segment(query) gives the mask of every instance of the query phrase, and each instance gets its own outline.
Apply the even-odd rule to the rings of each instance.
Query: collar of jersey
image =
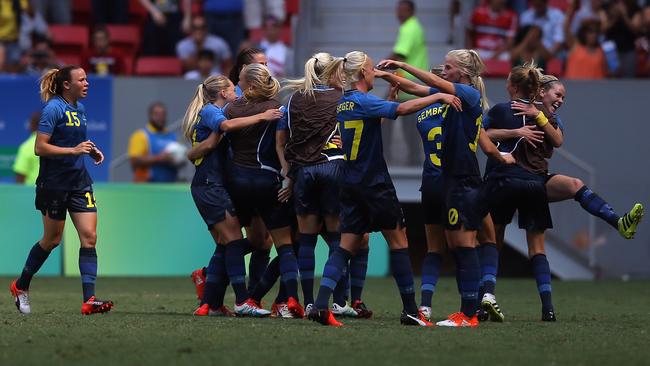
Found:
[[[321,84],[316,84],[314,87],[315,90],[320,90],[324,91],[328,90],[332,90],[335,89],[327,85]]]

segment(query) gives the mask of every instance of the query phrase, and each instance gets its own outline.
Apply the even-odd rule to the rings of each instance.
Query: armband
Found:
[[[535,120],[536,124],[540,127],[544,127],[547,123],[548,125],[548,120],[547,118],[541,110],[535,118]]]

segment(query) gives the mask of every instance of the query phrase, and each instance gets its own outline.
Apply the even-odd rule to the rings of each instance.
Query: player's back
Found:
[[[226,150],[228,145],[221,141],[214,150],[208,152],[205,156],[194,161],[195,168],[196,168],[192,184],[208,184],[210,183],[223,184],[223,176]],[[222,109],[212,104],[208,104],[201,109],[198,116],[199,122],[195,125],[192,137],[192,144],[194,145],[206,139],[213,132],[223,134],[220,129],[220,125],[226,118]]]
[[[425,158],[423,165],[423,177],[437,177],[442,175],[441,160],[443,132],[442,128],[443,120],[443,114],[446,108],[446,104],[434,103],[420,110],[416,115],[418,131],[422,139]]]

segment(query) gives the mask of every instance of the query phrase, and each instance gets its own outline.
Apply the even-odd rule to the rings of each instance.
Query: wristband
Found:
[[[536,124],[540,127],[544,127],[547,123],[548,125],[548,120],[542,111],[541,110],[535,118],[535,120]]]

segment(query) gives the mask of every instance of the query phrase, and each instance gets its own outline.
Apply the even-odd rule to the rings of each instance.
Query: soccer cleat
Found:
[[[424,306],[420,306],[418,309],[419,313],[421,313],[427,321],[430,321],[431,317],[431,311],[432,311],[431,307]]]
[[[554,322],[557,320],[555,314],[553,309],[546,311],[542,311],[542,318],[541,320],[545,322]]]
[[[343,326],[343,323],[339,322],[334,316],[330,310],[319,310],[314,307],[308,315],[308,319],[319,323],[326,326],[340,327]]]
[[[345,306],[340,306],[335,301],[332,305],[332,312],[334,315],[346,317],[350,317],[354,318],[358,317],[358,313],[353,308],[349,306],[347,302],[346,301]]]
[[[194,316],[208,316],[209,314],[209,306],[207,303],[198,307],[193,313]]]
[[[305,312],[303,308],[299,302],[293,297],[288,297],[287,304],[286,304],[288,311],[289,311],[297,318],[304,318],[305,314]]]
[[[643,217],[644,213],[644,209],[642,204],[636,203],[630,211],[618,219],[618,230],[621,235],[626,239],[632,239],[636,233],[637,227]]]
[[[271,317],[288,318],[295,318],[294,314],[290,311],[289,310],[288,305],[285,303],[275,303],[275,302],[272,304]]]
[[[109,300],[104,301],[102,300],[98,300],[95,296],[91,296],[87,301],[82,304],[81,314],[85,315],[89,315],[99,313],[105,313],[110,311],[113,306],[113,302]]]
[[[268,316],[272,313],[265,309],[261,308],[259,304],[253,299],[250,298],[240,304],[235,304],[234,311],[238,316],[264,317]]]
[[[437,322],[436,325],[440,326],[449,327],[476,327],[480,324],[476,315],[475,315],[470,318],[461,312],[450,314],[447,319],[442,321]]]
[[[29,292],[25,290],[21,290],[16,287],[17,280],[13,280],[10,285],[10,290],[15,300],[15,304],[19,312],[26,315],[31,313],[31,309],[29,299]]]
[[[477,311],[476,315],[479,322],[483,322],[489,320],[489,315],[483,308],[479,308]]]
[[[196,270],[192,272],[191,277],[193,283],[194,283],[197,295],[197,299],[200,300],[203,298],[204,290],[206,279],[205,275],[203,273],[203,268]]]
[[[504,322],[505,317],[496,301],[495,296],[490,293],[485,293],[482,299],[481,304],[482,309],[486,311],[489,315],[489,320],[497,322]]]
[[[355,301],[352,306],[352,308],[356,311],[358,315],[356,316],[359,318],[363,318],[368,319],[372,317],[373,313],[372,311],[368,309],[366,305],[360,300],[355,300]]]
[[[400,324],[405,325],[419,326],[428,327],[433,326],[433,323],[429,322],[425,317],[419,310],[417,314],[409,314],[405,311],[402,311],[400,318]]]
[[[304,307],[305,315],[305,316],[309,316],[308,315],[312,310],[313,308],[314,310],[314,305],[310,303],[311,304],[306,304],[305,309]]]
[[[232,317],[236,316],[234,312],[232,312],[229,308],[224,305],[216,309],[210,308],[208,304],[204,304],[197,308],[192,315],[197,316],[204,316],[227,317]]]

